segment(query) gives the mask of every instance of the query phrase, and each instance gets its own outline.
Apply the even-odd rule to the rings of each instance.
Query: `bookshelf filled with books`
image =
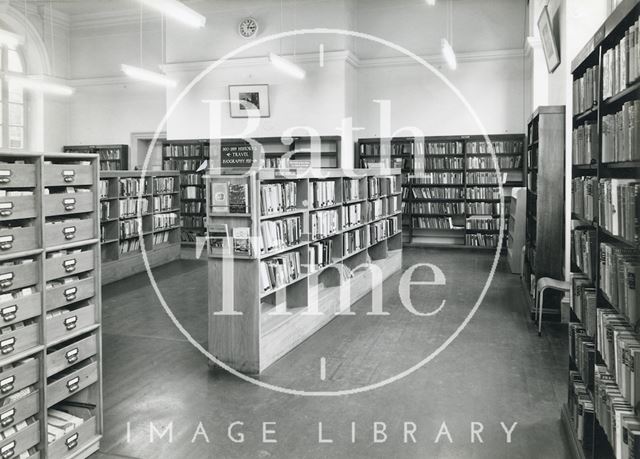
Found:
[[[234,175],[233,171],[213,170],[207,178],[207,218],[209,261],[209,351],[217,358],[234,368],[247,373],[259,373],[296,346],[400,268],[402,259],[400,170],[372,170],[310,169],[306,171],[266,169],[244,175]],[[229,308],[242,312],[242,316],[221,313]],[[237,283],[237,279],[251,280]]]
[[[490,135],[500,173],[499,177],[496,172],[490,150],[483,136],[458,136],[426,137],[418,140],[403,138],[380,142],[380,139],[360,139],[357,151],[357,162],[363,167],[374,167],[381,164],[386,165],[401,166],[403,194],[403,236],[405,244],[415,246],[496,248],[499,237],[501,205],[498,185],[502,184],[505,195],[504,217],[508,218],[508,197],[511,186],[522,186],[525,166],[523,162],[524,135]],[[508,232],[508,221],[505,219],[505,236]]]
[[[100,235],[103,269],[102,281],[106,284],[146,270],[142,257],[140,235],[142,235],[144,246],[150,266],[154,267],[180,258],[181,195],[179,185],[180,174],[176,171],[151,171],[143,175],[141,171],[110,171],[100,173]]]
[[[112,145],[86,145],[66,146],[62,147],[64,152],[95,154],[99,155],[100,166],[100,170],[128,170],[129,166],[129,150],[128,145],[118,144]]]
[[[640,150],[638,137],[640,100],[640,48],[637,41],[639,35],[640,0],[627,0],[620,3],[572,63],[574,93],[581,97],[573,106],[573,129],[571,233],[571,310],[569,363],[570,397],[563,411],[565,430],[575,446],[575,455],[581,457],[633,457],[640,441],[640,380],[636,379],[634,369],[638,362],[640,343],[639,323],[640,297],[636,293],[636,274],[640,268],[639,206]]]

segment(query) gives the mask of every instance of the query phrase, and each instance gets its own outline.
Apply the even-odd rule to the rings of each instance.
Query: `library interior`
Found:
[[[1,459],[236,458],[519,458],[632,459],[640,456],[640,329],[640,131],[640,0],[46,0],[0,0],[0,455]]]

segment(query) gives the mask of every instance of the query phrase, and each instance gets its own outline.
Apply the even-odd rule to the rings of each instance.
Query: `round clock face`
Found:
[[[258,30],[258,23],[254,18],[248,17],[242,20],[239,25],[239,31],[240,35],[244,38],[249,38],[253,37],[257,34]]]

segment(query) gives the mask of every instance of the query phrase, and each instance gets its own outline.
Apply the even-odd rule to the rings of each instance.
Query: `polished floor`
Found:
[[[105,432],[99,457],[166,458],[330,458],[569,458],[560,420],[560,407],[566,398],[566,329],[556,324],[547,324],[540,339],[526,313],[518,277],[509,273],[504,259],[500,261],[484,300],[466,326],[461,328],[482,291],[490,271],[494,254],[478,251],[405,249],[403,264],[407,268],[417,263],[433,263],[446,277],[445,285],[412,285],[410,298],[417,312],[434,312],[445,299],[443,309],[429,317],[412,314],[402,306],[397,290],[402,272],[385,281],[383,292],[385,316],[365,315],[372,308],[370,295],[362,299],[352,309],[356,315],[337,318],[267,370],[259,379],[265,383],[300,391],[332,391],[360,388],[390,379],[416,365],[440,348],[461,327],[459,334],[429,362],[403,378],[376,389],[352,395],[313,397],[275,392],[209,367],[206,358],[188,342],[161,307],[145,273],[103,288],[104,419]],[[204,261],[181,260],[153,270],[159,287],[175,316],[197,342],[207,345],[207,269]],[[433,280],[433,271],[424,265],[414,271],[413,280]],[[509,443],[504,429],[512,429]]]

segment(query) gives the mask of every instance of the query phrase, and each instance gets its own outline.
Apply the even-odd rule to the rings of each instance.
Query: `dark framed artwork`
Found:
[[[230,115],[233,118],[247,118],[253,109],[258,109],[260,117],[270,117],[269,100],[269,86],[266,84],[259,84],[255,85],[229,85]]]
[[[553,28],[547,6],[545,6],[538,20],[538,25],[542,46],[544,53],[549,73],[551,73],[560,65],[560,54],[557,45]]]

